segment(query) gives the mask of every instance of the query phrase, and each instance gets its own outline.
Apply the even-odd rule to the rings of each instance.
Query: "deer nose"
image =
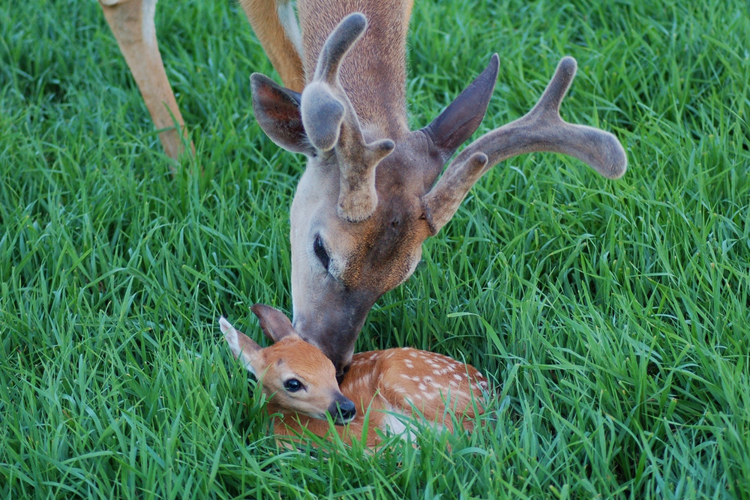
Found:
[[[342,396],[332,403],[329,412],[334,418],[334,423],[338,425],[343,425],[353,420],[356,415],[356,406],[352,401]]]

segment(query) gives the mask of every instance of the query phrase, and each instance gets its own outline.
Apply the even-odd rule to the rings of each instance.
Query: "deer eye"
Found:
[[[314,242],[313,249],[316,255],[327,272],[330,262],[330,258],[324,246],[320,236],[316,236]]]
[[[303,388],[304,387],[302,383],[298,380],[293,378],[285,381],[284,384],[285,389],[289,392],[296,392]]]

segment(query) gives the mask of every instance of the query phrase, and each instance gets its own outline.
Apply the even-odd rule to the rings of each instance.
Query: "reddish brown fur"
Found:
[[[484,412],[482,390],[487,390],[487,381],[476,368],[436,353],[407,348],[396,348],[354,354],[351,367],[340,387],[342,394],[357,404],[357,414],[354,420],[345,426],[335,426],[343,441],[350,443],[363,437],[365,417],[369,410],[366,446],[371,447],[377,446],[382,440],[378,432],[386,432],[386,420],[390,413],[397,412],[409,418],[413,417],[413,409],[428,422],[443,426],[449,431],[453,432],[453,421],[446,411],[446,401],[451,411],[460,419],[464,430],[472,430],[475,416]],[[269,403],[269,409],[282,414],[275,418],[275,432],[281,436],[299,436],[305,427],[315,435],[326,437],[331,430],[328,422],[300,415],[294,411]],[[294,366],[301,358],[295,357]]]
[[[330,405],[338,390],[335,378],[335,371],[332,364],[320,350],[296,337],[287,337],[274,344],[271,348],[260,350],[262,357],[261,365],[266,367],[257,373],[264,381],[264,389],[270,397],[267,408],[270,414],[284,413],[288,407],[293,407],[300,411],[307,411],[317,414],[319,418],[324,416],[325,411]],[[289,371],[293,372],[295,377],[308,387],[316,389],[308,392],[303,404],[286,393],[278,379],[278,375]]]
[[[472,430],[474,417],[483,412],[483,391],[487,391],[487,381],[475,368],[442,355],[409,348],[400,348],[360,353],[353,357],[351,368],[339,388],[333,364],[319,349],[304,341],[292,330],[287,318],[273,308],[253,306],[253,310],[259,317],[267,337],[279,339],[276,343],[264,349],[222,319],[222,329],[235,355],[242,358],[259,380],[268,399],[267,411],[274,416],[276,435],[297,437],[303,434],[305,428],[317,436],[327,437],[331,431],[326,412],[345,397],[356,405],[357,414],[349,424],[334,426],[344,442],[361,441],[366,430],[365,446],[378,446],[383,432],[394,431],[399,433],[410,427],[402,422],[405,418],[418,417],[453,432],[453,420],[445,410],[450,409],[459,419],[464,430]],[[303,383],[304,389],[294,392],[285,389],[285,384],[292,377]]]

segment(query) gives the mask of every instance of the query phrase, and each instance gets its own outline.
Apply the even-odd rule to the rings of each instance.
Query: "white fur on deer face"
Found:
[[[294,333],[288,320],[281,312],[267,306],[254,306],[254,310],[261,320],[261,325],[266,335],[275,340],[274,344],[264,349],[247,336],[236,330],[224,317],[220,318],[220,327],[233,353],[260,382],[264,393],[268,398],[269,413],[300,413],[316,419],[327,419],[327,415],[331,414],[336,424],[344,424],[353,419],[356,413],[353,403],[342,395],[336,381],[335,370],[330,360],[318,349],[301,339]],[[284,318],[289,328],[281,322],[274,323],[277,314]]]

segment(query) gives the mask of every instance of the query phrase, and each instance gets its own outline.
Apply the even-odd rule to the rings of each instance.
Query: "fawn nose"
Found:
[[[329,409],[329,413],[334,417],[335,424],[342,425],[352,420],[356,415],[356,408],[354,403],[350,400],[342,396],[334,401]]]

